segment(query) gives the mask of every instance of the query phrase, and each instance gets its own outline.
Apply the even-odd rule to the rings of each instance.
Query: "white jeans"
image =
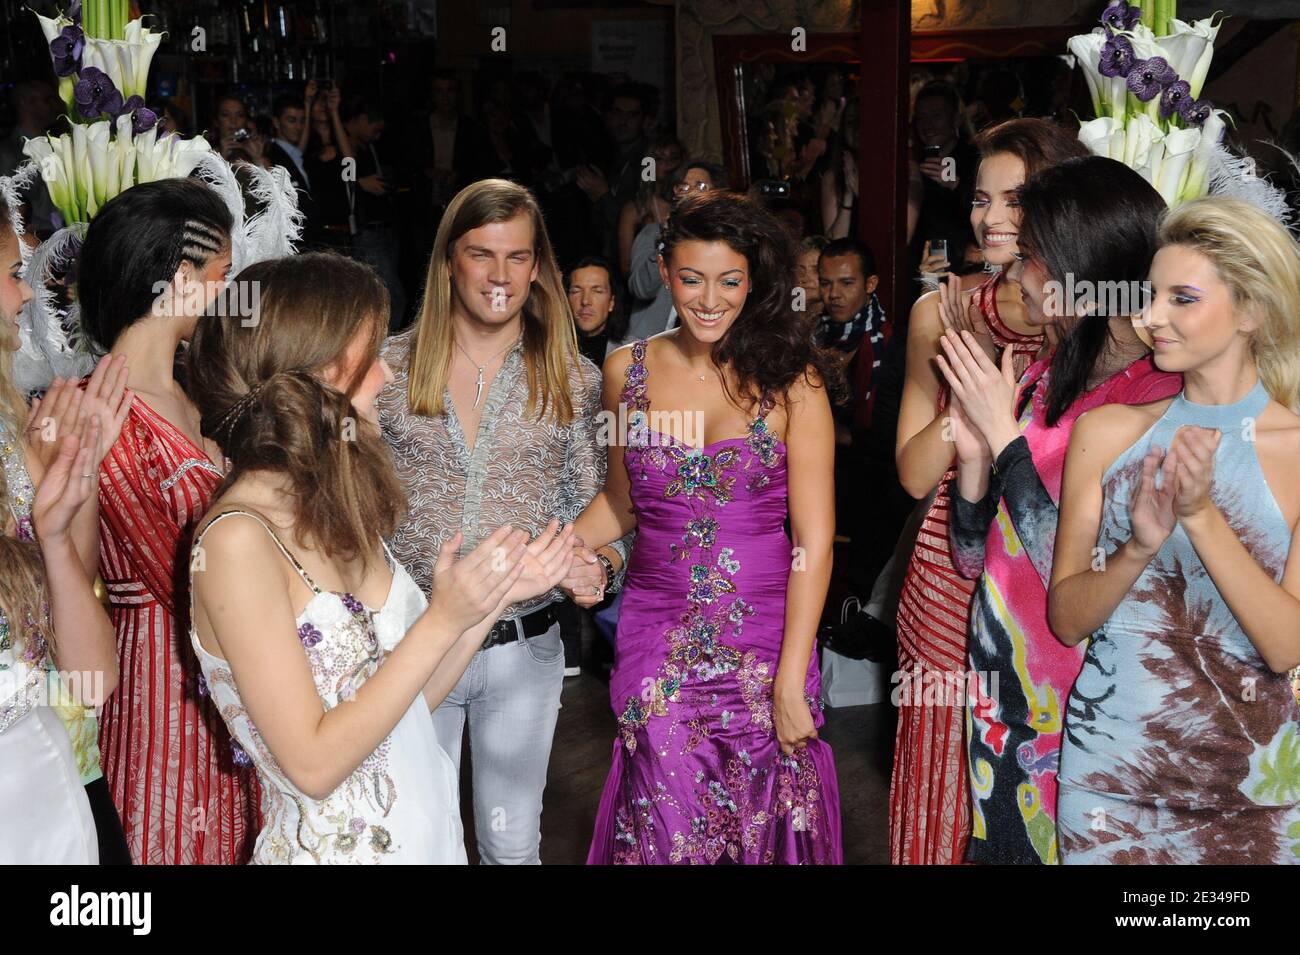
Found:
[[[540,864],[540,819],[549,758],[559,709],[564,667],[564,655],[558,623],[536,637],[488,648],[476,654],[456,686],[431,716],[439,744],[451,756],[459,772],[463,727],[468,716],[472,764],[475,831],[481,861],[485,864]]]

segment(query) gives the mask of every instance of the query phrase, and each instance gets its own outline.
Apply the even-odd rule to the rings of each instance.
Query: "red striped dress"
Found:
[[[968,621],[975,581],[960,576],[952,564],[949,543],[949,482],[956,474],[955,466],[946,473],[923,520],[902,587],[897,614],[897,631],[900,675],[898,724],[890,791],[890,839],[892,864],[959,864],[963,861],[971,828],[964,729]],[[975,300],[999,348],[1013,347],[1017,376],[1029,365],[1042,344],[1042,336],[1023,336],[1005,327],[997,310],[997,289],[1003,273],[998,272],[974,291]],[[939,396],[939,411],[946,405],[946,387]]]
[[[187,633],[185,586],[191,529],[207,510],[223,475],[205,453],[137,395],[119,438],[102,464],[99,487],[101,573],[107,588],[118,647],[120,684],[102,711],[100,736],[103,770],[120,815],[134,862],[143,864],[246,863],[258,829],[256,780],[250,771],[234,766],[230,738],[220,717],[197,689],[197,664],[183,636]]]

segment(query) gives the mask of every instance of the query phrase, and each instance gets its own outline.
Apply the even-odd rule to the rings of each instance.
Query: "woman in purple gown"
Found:
[[[575,524],[590,548],[637,529],[619,619],[610,695],[619,728],[588,863],[838,863],[842,860],[838,795],[832,752],[816,735],[822,721],[814,643],[830,572],[833,535],[833,426],[826,388],[836,372],[810,342],[799,310],[792,308],[793,256],[785,231],[769,213],[743,196],[715,191],[682,201],[669,219],[661,244],[661,276],[671,291],[679,326],[613,353],[604,364],[604,402],[610,466],[605,487]]]

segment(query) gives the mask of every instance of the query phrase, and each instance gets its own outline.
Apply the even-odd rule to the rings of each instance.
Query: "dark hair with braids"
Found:
[[[674,207],[661,238],[661,253],[671,269],[676,248],[688,241],[722,242],[747,260],[750,289],[742,312],[714,348],[711,359],[717,368],[729,364],[737,375],[741,394],[757,401],[769,393],[775,400],[783,400],[792,386],[814,368],[833,402],[845,394],[847,386],[837,361],[810,340],[803,315],[794,310],[792,293],[796,261],[789,233],[777,218],[755,201],[737,193],[715,190],[685,197]]]
[[[77,292],[84,332],[101,351],[109,351],[120,334],[153,309],[159,283],[170,283],[184,260],[200,269],[228,244],[233,224],[231,213],[218,194],[198,180],[173,178],[135,185],[107,202],[90,223],[78,261]]]
[[[295,538],[316,543],[331,557],[369,563],[376,557],[377,539],[391,537],[400,516],[404,495],[379,430],[358,415],[350,400],[372,366],[387,328],[388,291],[371,267],[333,253],[309,253],[256,263],[241,271],[196,326],[187,358],[191,392],[200,413],[202,434],[215,440],[232,464],[219,495],[245,473],[259,470],[283,476],[291,488]],[[319,379],[323,370],[344,364],[349,346],[361,335],[367,348],[345,390],[340,391]],[[256,288],[253,325],[233,318],[247,299],[238,288]]]

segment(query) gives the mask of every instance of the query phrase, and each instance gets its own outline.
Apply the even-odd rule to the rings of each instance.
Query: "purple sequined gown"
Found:
[[[773,729],[771,692],[783,637],[787,583],[794,558],[784,527],[787,511],[786,447],[766,430],[767,401],[745,437],[721,440],[696,451],[656,432],[646,396],[645,341],[634,345],[623,398],[630,412],[626,463],[639,527],[620,612],[610,692],[619,732],[598,813],[588,864],[747,863],[841,863],[839,798],[832,754],[828,744],[816,739],[793,758],[783,757]],[[805,689],[817,727],[822,726],[816,654],[808,666]]]

